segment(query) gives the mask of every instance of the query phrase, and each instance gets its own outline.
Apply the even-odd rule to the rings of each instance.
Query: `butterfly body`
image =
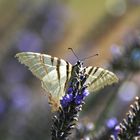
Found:
[[[34,75],[41,80],[41,82],[43,89],[48,92],[48,95],[49,101],[54,111],[58,110],[58,109],[60,105],[60,101],[65,94],[68,88],[69,84],[69,83],[76,84],[75,81],[80,78],[80,76],[84,73],[85,77],[86,75],[86,79],[84,82],[85,85],[89,87],[86,88],[90,91],[88,92],[93,92],[100,89],[107,85],[109,85],[118,81],[118,80],[117,76],[113,73],[107,70],[101,69],[103,68],[88,66],[90,67],[83,67],[83,62],[81,61],[77,61],[77,63],[73,66],[68,62],[62,59],[48,55],[39,53],[29,52],[24,52],[16,54],[16,56],[21,63],[25,64]]]
[[[79,61],[78,60],[76,64],[72,66],[71,75],[70,79],[68,81],[69,84],[68,85],[72,84],[71,85],[72,87],[76,86],[77,82],[78,81],[79,81],[81,76],[84,72],[84,70],[85,70],[83,66],[83,62]],[[66,87],[66,89],[67,89],[67,88]]]

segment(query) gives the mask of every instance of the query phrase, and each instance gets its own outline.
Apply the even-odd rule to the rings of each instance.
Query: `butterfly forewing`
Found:
[[[55,57],[53,57],[49,55],[37,53],[29,52],[24,52],[16,54],[16,57],[18,57],[19,61],[29,67],[29,68],[35,76],[39,78],[41,81],[43,77],[51,71],[55,69],[57,68],[55,67],[63,66],[67,65],[66,61],[65,61],[61,59],[59,59]],[[61,62],[61,65],[59,65],[59,62]]]
[[[89,67],[86,68],[87,79],[85,83],[87,86],[88,84],[88,88],[89,92],[97,91],[98,90],[102,88],[107,85],[112,85],[110,84],[118,82],[118,79],[115,74],[107,70],[105,70],[102,68],[89,66]]]
[[[56,58],[58,57],[53,57],[49,55],[37,53],[29,52],[24,52],[16,54],[16,57],[18,57],[19,61],[29,67],[29,68],[34,75],[41,80],[42,86],[45,90],[45,91],[49,92],[49,96],[51,97],[49,101],[51,104],[53,108],[53,110],[57,110],[56,105],[58,108],[60,104],[60,100],[65,93],[66,87],[67,84],[70,78],[71,74],[72,65],[62,59]]]

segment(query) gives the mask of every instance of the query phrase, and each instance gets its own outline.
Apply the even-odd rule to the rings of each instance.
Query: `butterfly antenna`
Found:
[[[100,54],[94,54],[94,55],[87,57],[83,58],[81,61],[83,61],[92,57],[98,56]]]
[[[78,57],[72,48],[67,48],[72,51],[72,52],[75,56],[77,59],[78,60],[80,59]]]

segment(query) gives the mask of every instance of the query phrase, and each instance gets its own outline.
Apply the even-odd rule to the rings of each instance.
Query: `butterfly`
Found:
[[[39,79],[40,79],[42,87],[48,94],[48,100],[52,107],[52,111],[56,111],[59,109],[60,105],[60,101],[65,94],[66,91],[70,80],[73,76],[76,76],[76,73],[77,69],[83,70],[84,68],[85,73],[87,76],[87,78],[84,85],[88,85],[87,90],[88,88],[89,93],[96,91],[102,88],[107,85],[110,85],[119,81],[116,75],[110,71],[104,69],[99,67],[95,67],[91,66],[87,67],[83,67],[83,62],[79,61],[74,65],[72,65],[68,62],[62,59],[45,54],[30,52],[22,52],[17,54],[16,55],[16,56],[21,63],[26,65],[33,74]]]

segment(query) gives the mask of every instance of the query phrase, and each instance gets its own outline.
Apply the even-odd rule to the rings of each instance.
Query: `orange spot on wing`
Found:
[[[48,99],[49,103],[52,108],[52,112],[58,111],[60,107],[60,101],[57,99],[53,98],[51,94],[49,94]]]

